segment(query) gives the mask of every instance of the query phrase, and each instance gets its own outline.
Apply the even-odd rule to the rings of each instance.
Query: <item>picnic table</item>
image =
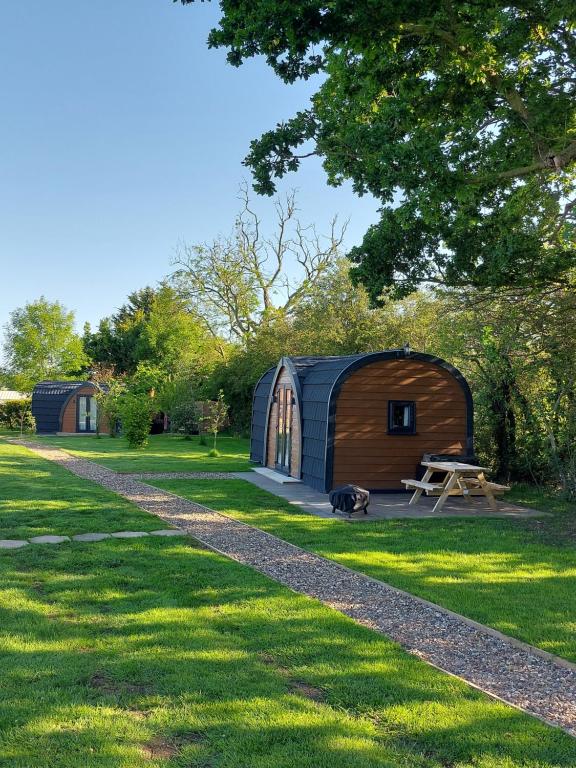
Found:
[[[433,509],[433,512],[439,512],[450,495],[462,495],[468,502],[471,495],[483,495],[494,512],[498,509],[494,493],[503,493],[509,487],[487,481],[485,474],[488,470],[484,467],[459,462],[443,461],[423,461],[421,465],[427,468],[421,480],[409,479],[401,480],[409,488],[414,488],[414,492],[408,505],[415,505],[424,491],[428,494],[440,496]],[[434,483],[431,479],[435,472],[445,472],[445,477],[441,483]]]

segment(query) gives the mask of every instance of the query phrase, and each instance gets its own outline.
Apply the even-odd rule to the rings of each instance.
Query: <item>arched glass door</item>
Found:
[[[292,424],[293,402],[292,388],[288,385],[279,385],[276,392],[278,412],[276,440],[276,447],[275,466],[277,470],[286,474],[290,474],[290,464],[292,444]]]
[[[77,422],[77,432],[96,432],[97,409],[97,405],[95,397],[88,395],[79,395],[77,401],[77,413],[78,417]]]

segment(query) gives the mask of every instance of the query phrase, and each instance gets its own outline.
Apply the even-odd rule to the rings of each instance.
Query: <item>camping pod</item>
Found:
[[[70,435],[95,433],[97,429],[98,407],[96,397],[99,388],[95,383],[88,381],[42,381],[35,386],[32,396],[32,411],[35,421],[37,434],[47,434]],[[109,433],[108,423],[101,423],[99,431],[103,433]]]
[[[443,359],[405,349],[338,357],[285,357],[261,377],[254,390],[251,437],[251,461],[299,480],[319,491],[326,492],[339,485],[353,483],[375,491],[404,490],[400,480],[417,476],[424,454],[465,457],[473,456],[473,410],[470,389],[462,374]]]

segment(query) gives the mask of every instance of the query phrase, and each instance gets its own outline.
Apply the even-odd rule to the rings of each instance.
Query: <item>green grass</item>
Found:
[[[509,519],[469,518],[409,519],[352,523],[315,517],[244,481],[214,481],[158,480],[153,484],[204,504],[295,544],[408,591],[558,655],[576,662],[576,551],[572,548],[555,545],[542,536],[536,523]]]
[[[24,448],[0,442],[0,538],[26,538],[47,534],[73,534],[89,532],[109,532],[134,529],[136,525],[144,526],[143,530],[153,530],[163,527],[156,518],[144,515],[135,507],[120,497],[94,484],[73,475],[64,468],[36,457]]]
[[[62,448],[79,457],[90,460],[116,471],[125,473],[146,472],[185,472],[208,471],[220,472],[247,471],[252,468],[248,460],[249,440],[224,436],[219,437],[217,443],[219,456],[215,457],[208,456],[212,446],[212,440],[205,446],[200,445],[198,436],[186,441],[181,437],[169,435],[156,435],[150,437],[148,446],[142,449],[129,449],[125,438],[96,437],[92,435],[83,437],[45,437],[37,438],[43,442]]]
[[[109,540],[94,544],[68,543],[53,547],[38,546],[0,553],[0,766],[8,768],[169,768],[558,768],[576,765],[576,740],[486,696],[401,651],[395,644],[314,601],[298,595],[246,567],[201,548],[188,539],[151,539]],[[101,523],[130,517],[130,527],[145,529],[159,525],[156,519],[83,480],[81,493],[73,476],[19,448],[1,446],[5,463],[1,465],[2,517],[14,515],[23,488],[35,486],[37,508],[50,504],[50,530],[63,531],[78,517],[77,529],[82,528],[87,511],[103,507]],[[27,477],[28,485],[5,485],[6,476],[17,474]],[[28,507],[21,509],[24,528],[31,523]]]

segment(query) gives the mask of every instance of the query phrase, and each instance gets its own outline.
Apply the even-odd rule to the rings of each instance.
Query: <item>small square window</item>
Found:
[[[389,434],[415,434],[415,401],[389,401],[388,424],[388,430]]]

